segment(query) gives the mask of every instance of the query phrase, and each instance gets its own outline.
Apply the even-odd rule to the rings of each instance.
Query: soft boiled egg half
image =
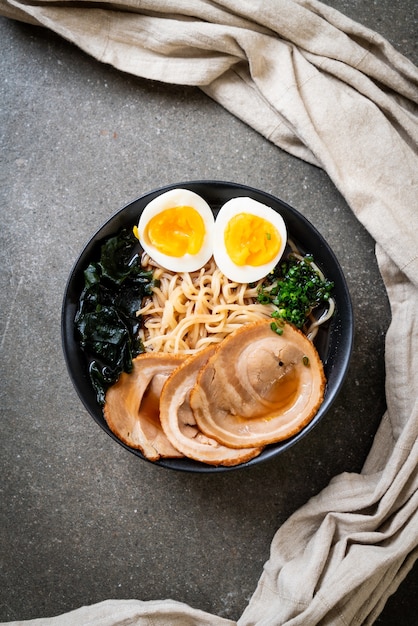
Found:
[[[145,207],[139,219],[137,235],[141,245],[147,254],[157,263],[166,269],[175,272],[191,272],[199,269],[207,263],[213,254],[213,241],[214,217],[211,208],[201,196],[187,189],[177,188],[166,192],[155,198]]]
[[[236,197],[225,203],[221,208],[216,218],[214,233],[215,248],[213,252],[216,264],[223,274],[232,281],[242,283],[250,283],[260,280],[272,270],[281,258],[286,247],[287,235],[286,225],[281,215],[269,207],[249,197]]]

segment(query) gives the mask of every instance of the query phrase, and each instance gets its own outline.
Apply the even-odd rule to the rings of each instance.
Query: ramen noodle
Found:
[[[143,317],[143,327],[140,334],[146,351],[155,351],[177,353],[192,353],[212,343],[218,343],[229,334],[244,324],[271,317],[274,306],[257,303],[258,288],[262,281],[251,285],[232,282],[221,273],[212,258],[203,268],[195,272],[173,273],[158,266],[148,255],[144,255],[142,265],[153,270],[154,276],[159,282],[159,286],[153,288],[152,296],[144,300],[143,306],[137,313]]]

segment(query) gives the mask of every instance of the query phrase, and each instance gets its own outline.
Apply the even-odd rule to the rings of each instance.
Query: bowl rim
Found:
[[[340,264],[334,252],[318,229],[299,211],[276,196],[251,186],[229,181],[205,179],[198,179],[164,185],[147,192],[129,202],[117,210],[88,238],[74,262],[66,282],[63,296],[61,314],[61,340],[64,357],[70,378],[79,398],[87,411],[94,420],[114,441],[139,458],[159,467],[194,473],[220,473],[252,467],[278,456],[293,446],[314,429],[331,407],[339,393],[347,375],[353,349],[354,335],[354,314],[347,282]],[[331,321],[332,328],[328,333],[327,339],[331,345],[332,353],[328,353],[323,365],[327,372],[327,383],[324,400],[315,417],[299,432],[288,439],[266,446],[259,456],[235,466],[213,466],[187,458],[150,461],[137,449],[132,448],[117,438],[107,425],[104,419],[102,409],[98,403],[92,403],[91,393],[88,399],[84,391],[89,382],[86,366],[84,372],[78,371],[76,366],[80,366],[85,359],[74,335],[74,318],[75,308],[79,304],[74,299],[76,284],[87,265],[85,262],[105,238],[117,232],[123,226],[123,219],[129,211],[135,211],[136,205],[144,205],[138,209],[136,223],[143,208],[153,198],[173,188],[186,188],[201,194],[200,188],[209,189],[211,194],[226,194],[235,192],[239,195],[249,195],[277,210],[281,209],[286,215],[285,220],[287,227],[290,221],[293,228],[288,228],[289,233],[293,231],[296,223],[298,232],[302,230],[315,240],[319,247],[317,251],[313,250],[314,258],[325,256],[332,264],[324,269],[327,277],[335,282],[338,290],[338,301],[335,319]],[[328,382],[331,374],[332,378],[332,389],[330,392]],[[337,343],[333,342],[333,333],[337,333]],[[216,210],[211,203],[207,200],[212,209]],[[338,355],[338,362],[333,362]]]

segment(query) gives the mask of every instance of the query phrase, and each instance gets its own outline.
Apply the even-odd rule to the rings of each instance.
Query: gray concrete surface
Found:
[[[159,84],[133,78],[101,65],[68,43],[45,30],[0,18],[1,126],[1,272],[0,276],[1,422],[1,547],[0,621],[53,615],[109,598],[173,598],[225,617],[238,619],[255,588],[276,529],[289,515],[326,485],[338,472],[359,470],[367,454],[384,407],[384,335],[391,316],[374,257],[374,243],[352,215],[345,202],[323,172],[280,151],[196,89]],[[61,352],[60,319],[62,297],[67,277],[86,240],[112,213],[141,194],[165,183],[206,178],[229,180],[255,186],[279,196],[305,214],[330,242],[344,269],[351,291],[356,317],[356,335],[352,366],[338,401],[320,425],[297,446],[275,460],[248,470],[208,476],[173,472],[144,463],[117,445],[99,429],[83,408],[70,381]],[[416,1],[329,0],[329,4],[382,34],[413,61],[418,62]],[[417,609],[418,572],[415,568],[386,606],[377,624],[414,624]]]

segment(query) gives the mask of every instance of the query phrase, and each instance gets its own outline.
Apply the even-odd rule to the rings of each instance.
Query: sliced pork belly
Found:
[[[323,400],[326,381],[321,360],[311,341],[301,332],[289,324],[285,324],[282,336],[272,331],[269,319],[245,325],[222,341],[199,373],[196,384],[190,394],[190,404],[199,429],[208,436],[229,447],[237,448],[262,446],[288,438],[300,431],[315,415]]]
[[[103,411],[106,421],[111,431],[122,441],[131,447],[138,449],[150,460],[155,461],[162,457],[180,457],[184,456],[168,440],[162,429],[159,417],[159,399],[164,383],[172,372],[176,368],[188,357],[184,355],[179,355],[160,353],[144,353],[133,359],[133,370],[130,374],[122,373],[118,381],[107,390]]]
[[[163,388],[160,400],[160,416],[161,424],[166,435],[172,445],[188,457],[212,465],[233,466],[244,462],[258,455],[261,451],[262,447],[254,448],[233,449],[219,443],[214,439],[203,434],[198,427],[189,403],[190,392],[196,381],[200,369],[216,351],[216,347],[210,346],[190,357],[169,376]]]

